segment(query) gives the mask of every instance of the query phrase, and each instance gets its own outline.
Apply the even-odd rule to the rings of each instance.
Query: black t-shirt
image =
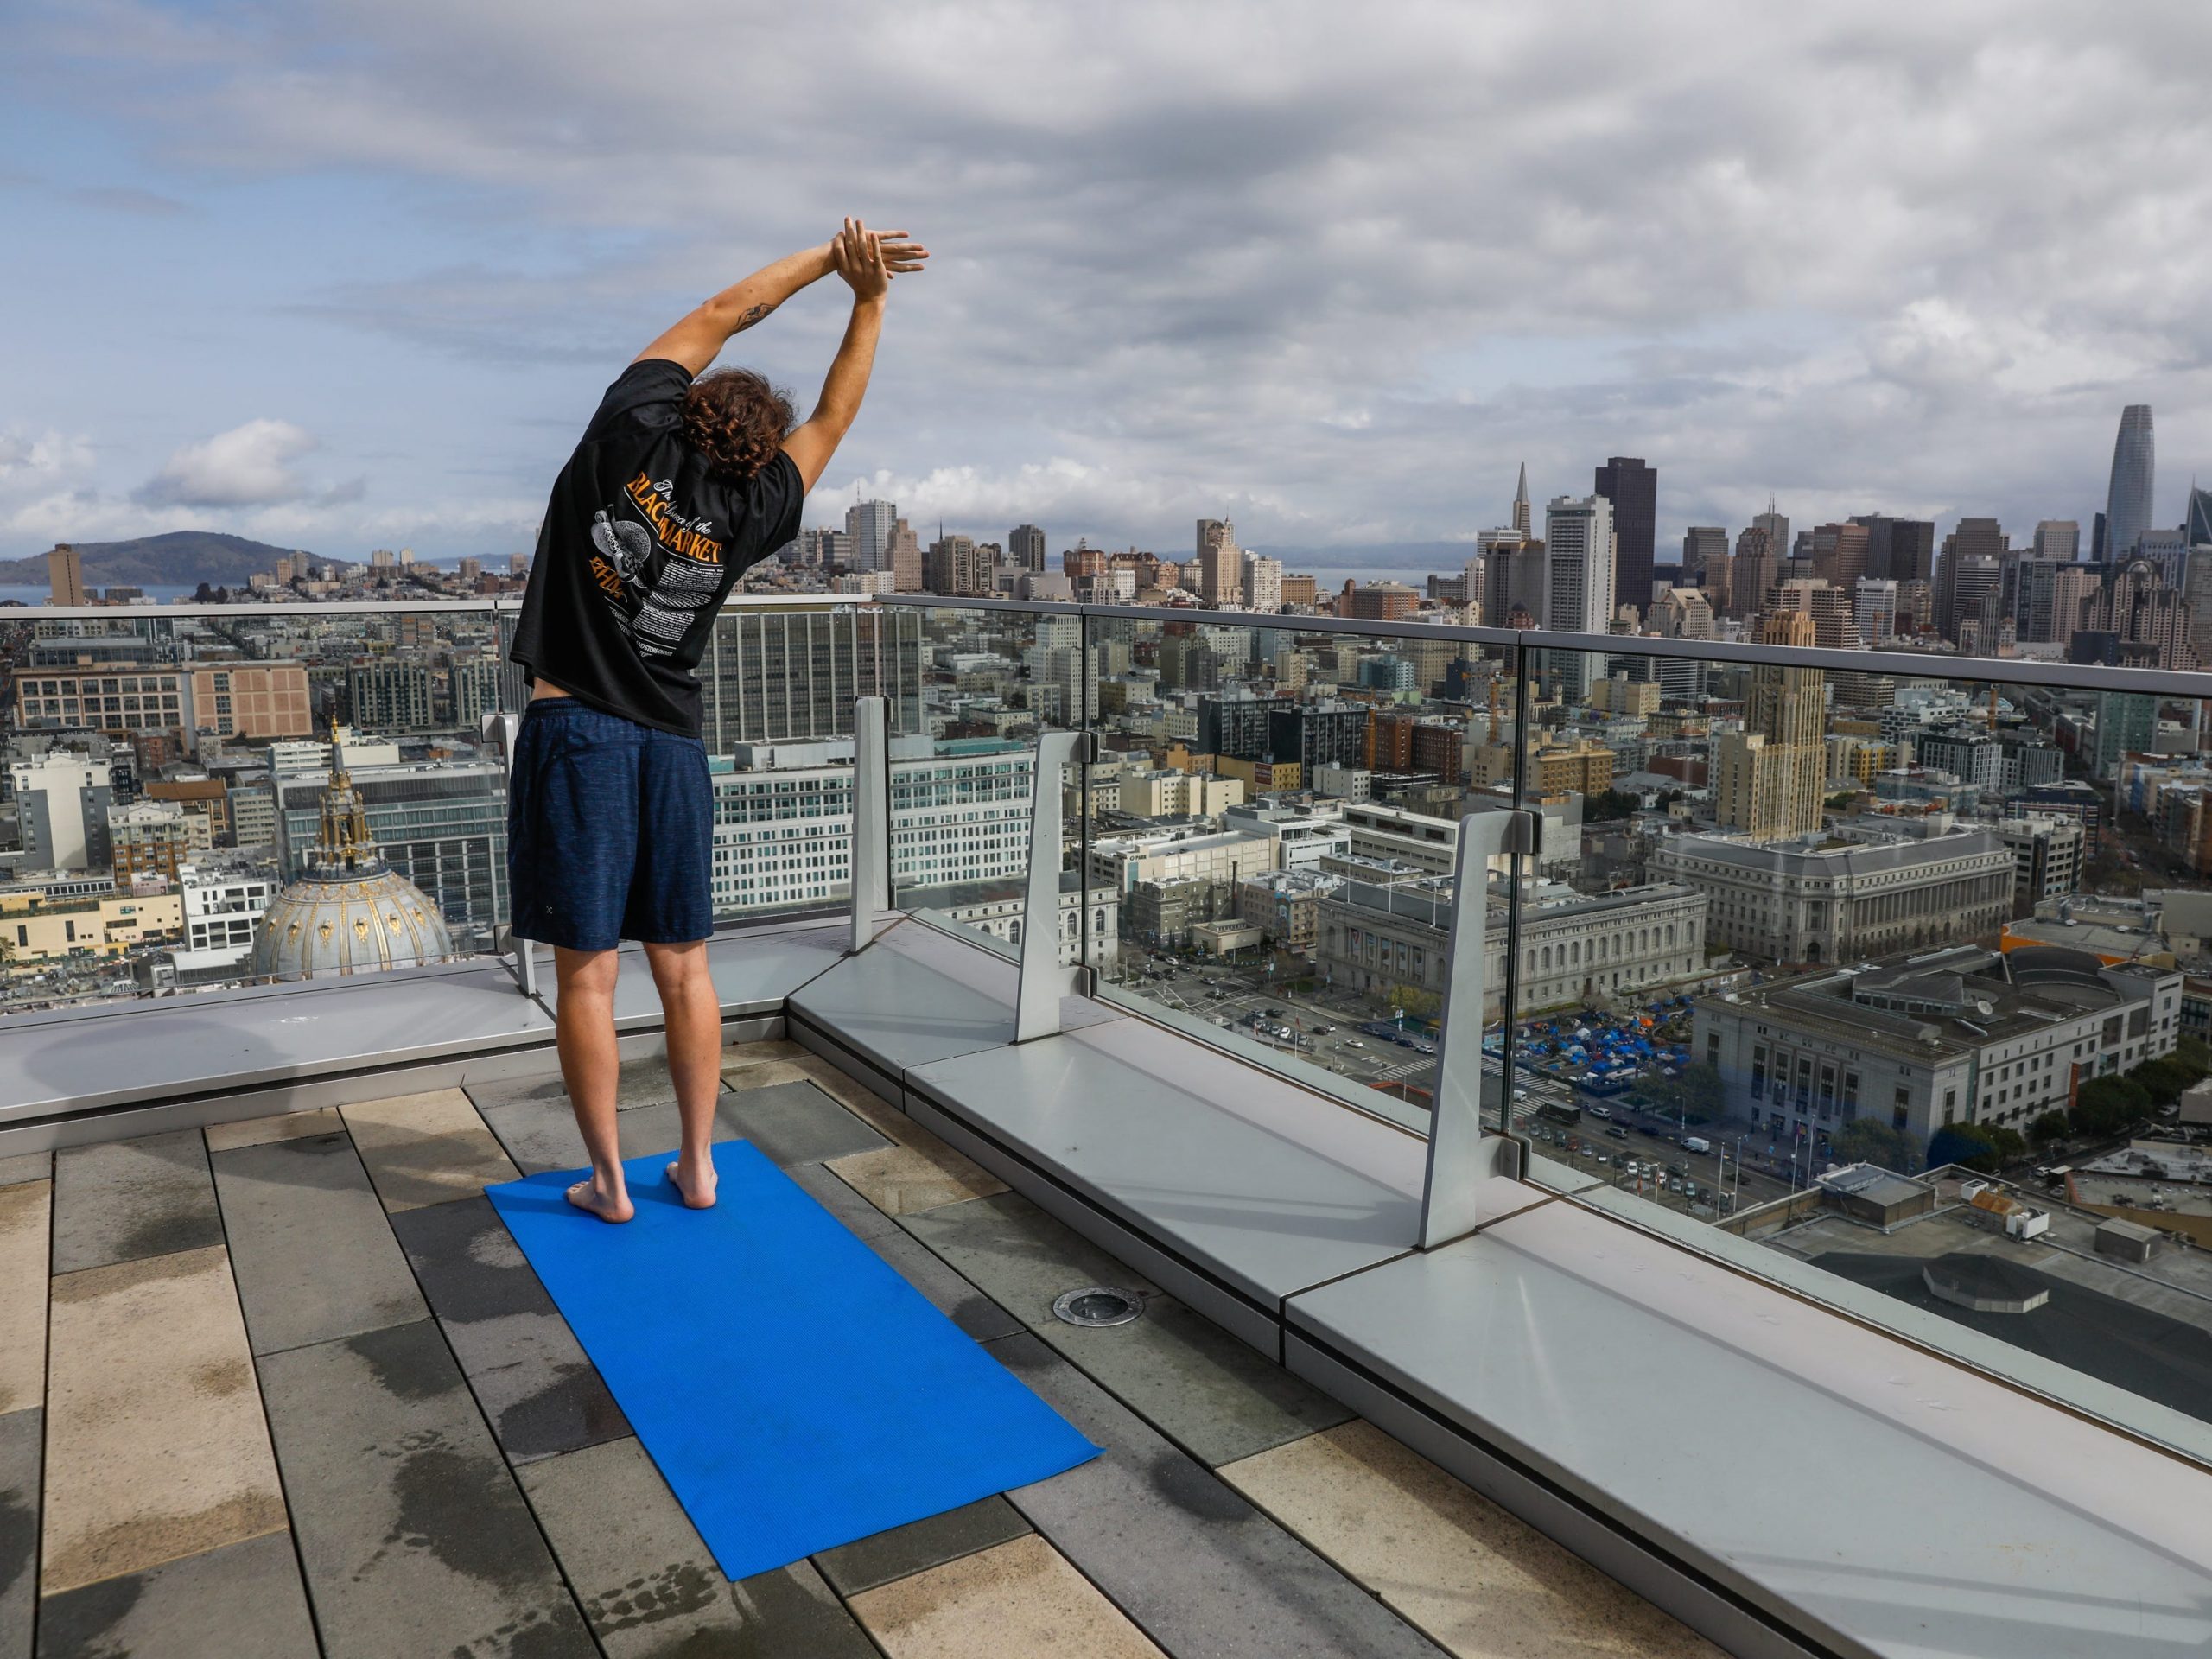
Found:
[[[533,680],[541,676],[586,703],[643,724],[694,736],[702,731],[700,689],[694,675],[721,603],[739,575],[797,536],[805,491],[795,464],[780,452],[748,482],[709,474],[706,458],[679,435],[680,409],[692,377],[665,359],[633,362],[613,384],[553,488],[509,657]]]

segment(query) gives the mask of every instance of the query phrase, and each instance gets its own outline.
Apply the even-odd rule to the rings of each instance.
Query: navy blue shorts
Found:
[[[625,938],[658,944],[704,940],[711,932],[712,785],[703,742],[600,711],[570,696],[531,700],[520,721],[508,803],[508,867],[514,931],[524,938],[575,950],[608,950]]]

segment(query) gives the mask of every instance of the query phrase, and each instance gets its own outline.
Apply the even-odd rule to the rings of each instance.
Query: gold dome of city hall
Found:
[[[282,980],[350,975],[453,959],[452,938],[435,906],[410,880],[383,862],[369,830],[365,805],[344,769],[334,770],[321,799],[318,840],[301,878],[287,886],[265,912],[255,933],[250,973]]]

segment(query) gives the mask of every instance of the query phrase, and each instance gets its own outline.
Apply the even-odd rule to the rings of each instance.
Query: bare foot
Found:
[[[678,1191],[687,1208],[705,1209],[714,1207],[716,1202],[718,1179],[711,1164],[707,1165],[698,1176],[687,1176],[681,1161],[669,1164],[666,1169],[667,1179]]]
[[[634,1217],[634,1207],[625,1192],[608,1194],[601,1191],[594,1181],[588,1179],[571,1185],[565,1192],[569,1202],[610,1224],[626,1223]]]

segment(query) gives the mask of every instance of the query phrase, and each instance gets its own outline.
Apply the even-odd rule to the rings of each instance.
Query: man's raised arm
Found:
[[[762,320],[792,295],[834,270],[833,243],[824,243],[777,260],[713,296],[664,332],[638,355],[638,361],[664,359],[677,362],[695,377],[705,370],[731,337]]]
[[[785,440],[783,448],[792,459],[808,491],[814,487],[857,415],[869,380],[882,322],[888,285],[895,274],[919,270],[928,253],[906,239],[905,232],[869,232],[859,220],[849,219],[830,247],[834,266],[853,291],[853,307],[848,326],[811,416]]]
[[[795,293],[836,270],[838,242],[858,224],[849,218],[840,237],[779,259],[713,296],[663,333],[639,354],[638,361],[664,359],[677,362],[696,378],[710,365],[731,337],[760,321]],[[878,245],[889,240],[893,245],[884,252],[890,270],[918,270],[927,252],[905,240],[905,232],[868,232]]]

